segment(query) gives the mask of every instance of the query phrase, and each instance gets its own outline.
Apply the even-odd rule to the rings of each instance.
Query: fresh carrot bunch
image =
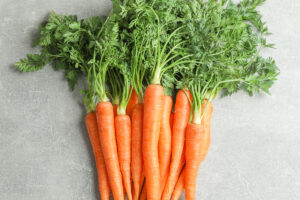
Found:
[[[64,16],[51,13],[49,19],[40,29],[41,36],[35,41],[42,49],[40,54],[29,55],[14,65],[22,72],[37,71],[49,63],[56,69],[64,70],[73,90],[78,78],[83,76],[86,81],[86,88],[82,91],[87,111],[85,122],[94,153],[98,175],[99,187],[101,199],[109,199],[111,191],[114,199],[124,199],[126,195],[129,200],[145,199],[154,200],[178,199],[184,189],[186,200],[196,199],[196,183],[199,166],[207,155],[210,144],[210,125],[213,109],[212,102],[220,92],[225,96],[243,89],[251,95],[258,92],[268,92],[279,73],[273,59],[260,56],[261,49],[273,46],[267,43],[265,37],[270,33],[256,8],[265,0],[244,0],[237,5],[230,0],[217,1],[213,0],[179,0],[159,1],[133,0],[121,1],[113,0],[113,9],[107,17],[94,17],[78,20],[76,16]]]

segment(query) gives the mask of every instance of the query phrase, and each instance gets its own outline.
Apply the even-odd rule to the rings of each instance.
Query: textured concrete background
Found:
[[[87,200],[98,199],[98,192],[95,180],[96,173],[91,148],[85,128],[83,119],[85,112],[82,103],[82,97],[78,92],[71,93],[61,72],[54,72],[49,66],[39,72],[27,74],[20,74],[12,67],[13,63],[27,53],[36,51],[31,48],[31,42],[38,31],[38,25],[45,19],[50,10],[66,14],[77,14],[81,17],[107,14],[111,6],[110,0],[0,0],[0,159],[0,200]],[[250,98],[244,93],[239,93],[227,98],[215,100],[214,111],[212,125],[212,142],[210,151],[207,158],[200,168],[197,189],[197,199],[208,200],[300,200],[300,194],[300,99],[300,28],[299,24],[300,16],[300,1],[294,0],[269,0],[261,9],[272,33],[270,41],[276,43],[277,48],[263,53],[274,57],[281,70],[279,80],[272,89],[272,96],[260,95]]]

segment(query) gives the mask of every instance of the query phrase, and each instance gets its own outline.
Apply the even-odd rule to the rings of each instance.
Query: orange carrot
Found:
[[[132,135],[131,148],[132,152],[131,159],[131,171],[133,183],[133,199],[136,200],[138,199],[141,189],[142,185],[141,181],[142,177],[143,164],[142,145],[142,139],[143,119],[143,104],[136,104],[132,112]]]
[[[172,196],[172,200],[178,200],[180,197],[184,189],[184,175],[185,171],[184,173],[185,170],[183,169],[177,182],[174,190]]]
[[[119,161],[121,173],[122,173],[123,181],[127,195],[128,200],[132,200],[131,187],[131,173],[130,169],[131,155],[131,124],[130,117],[127,115],[117,115],[115,119],[115,126],[117,142],[118,154]]]
[[[174,114],[175,113],[171,113],[170,116],[170,124],[171,130],[173,126]]]
[[[171,97],[166,95],[165,97],[164,95],[164,105],[161,124],[159,137],[158,150],[159,159],[160,177],[160,181],[161,193],[162,193],[166,182],[169,169],[169,167],[171,156],[171,136],[170,117],[173,101]]]
[[[177,171],[179,170],[180,161],[182,157],[184,146],[185,130],[189,120],[191,108],[191,105],[189,99],[193,99],[189,91],[180,90],[177,94],[176,98],[175,107],[173,127],[172,138],[172,155],[170,169],[168,179],[162,195],[162,200],[169,200],[171,197],[174,188],[178,179]]]
[[[91,112],[86,115],[85,122],[88,132],[89,136],[92,146],[95,158],[97,171],[98,177],[98,185],[100,193],[101,199],[104,200],[109,200],[110,191],[110,187],[106,170],[103,154],[101,148],[98,131],[96,114],[95,112]]]
[[[210,120],[212,109],[211,103],[209,103],[207,109],[208,114],[204,115],[201,124],[193,123],[189,123],[187,127],[186,134],[186,148],[185,155],[186,159],[185,176],[184,180],[185,184],[185,196],[186,200],[195,200],[195,195],[197,176],[199,166],[206,156],[210,143],[210,131],[206,128],[210,127],[208,123]],[[203,110],[207,101],[204,101],[201,106]]]
[[[131,116],[133,110],[136,104],[138,104],[138,97],[134,89],[132,89],[132,93],[129,101],[127,105],[126,111],[127,115]]]
[[[120,170],[118,156],[116,140],[115,135],[114,118],[113,107],[110,102],[99,102],[96,109],[98,127],[99,131],[100,140],[103,153],[106,167],[114,199],[119,200],[124,199],[124,193],[122,181],[122,176]]]
[[[164,88],[160,85],[150,84],[146,89],[144,99],[144,109],[143,132],[143,158],[145,170],[144,171],[146,179],[146,183],[147,197],[148,200],[160,200],[160,175],[158,153],[158,144],[160,128],[162,116],[164,99]]]

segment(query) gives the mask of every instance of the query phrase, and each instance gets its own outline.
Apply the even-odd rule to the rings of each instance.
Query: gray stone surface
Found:
[[[111,6],[111,1],[105,0],[0,0],[0,159],[0,200],[75,200],[98,199],[95,168],[92,152],[84,125],[83,119],[85,112],[82,102],[82,97],[78,92],[71,93],[61,72],[55,72],[49,67],[35,73],[25,74],[18,73],[12,66],[14,62],[29,52],[38,51],[31,48],[31,42],[38,30],[38,26],[51,10],[66,14],[77,14],[81,17],[107,14]],[[258,95],[250,98],[244,93],[239,93],[227,98],[217,99],[214,103],[214,111],[212,125],[212,140],[210,152],[199,171],[197,190],[197,199],[212,200],[300,200],[300,111],[300,91],[300,28],[299,24],[300,16],[300,1],[294,0],[269,0],[261,9],[272,33],[270,41],[276,43],[276,49],[265,51],[265,55],[273,55],[281,69],[279,80],[272,89],[272,96]]]

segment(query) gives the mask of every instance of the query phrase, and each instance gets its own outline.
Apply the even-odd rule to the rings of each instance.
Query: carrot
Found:
[[[130,170],[131,154],[131,124],[130,117],[127,115],[117,115],[115,119],[115,126],[117,142],[118,154],[119,161],[121,173],[123,178],[123,181],[127,195],[128,200],[132,200],[131,187],[131,174]]]
[[[175,113],[171,113],[170,116],[170,124],[171,130],[173,126],[174,114]]]
[[[137,200],[139,196],[142,184],[141,182],[142,176],[143,165],[142,144],[142,139],[143,119],[143,104],[136,104],[132,112],[132,135],[131,148],[132,152],[131,159],[131,171],[133,183],[133,200]]]
[[[185,170],[183,169],[177,182],[174,190],[172,196],[172,200],[178,200],[180,197],[184,189],[184,175],[185,171],[184,173]]]
[[[186,159],[185,176],[184,180],[185,184],[185,196],[186,200],[195,200],[195,194],[197,177],[198,169],[201,163],[204,159],[208,151],[209,146],[210,142],[210,133],[208,127],[209,127],[208,123],[210,120],[212,109],[211,103],[208,103],[208,114],[204,115],[200,123],[196,123],[194,119],[192,123],[188,124],[186,132],[186,148],[185,155]],[[204,101],[201,106],[203,111],[207,101]]]
[[[177,182],[172,196],[172,200],[178,200],[180,196],[184,189],[184,172],[185,170],[183,169],[179,178]],[[206,128],[205,131],[207,131],[207,133],[205,133],[210,135],[210,122],[212,114],[213,108],[211,103],[209,103],[207,109],[206,113],[205,113],[203,118],[204,124]],[[203,148],[208,150],[210,142],[210,138],[209,137],[207,144],[208,145]],[[204,107],[203,108],[204,110]]]
[[[190,105],[189,99],[192,99],[191,95],[189,91],[180,90],[177,94],[176,98],[175,107],[173,127],[172,140],[172,156],[169,174],[167,182],[162,195],[162,200],[169,200],[171,197],[172,193],[177,181],[179,173],[178,175],[177,171],[179,170],[180,161],[182,157],[182,154],[184,154],[184,144],[185,130],[189,120],[191,108],[191,103]]]
[[[158,150],[159,160],[160,176],[160,180],[161,194],[163,191],[163,189],[165,185],[167,178],[169,167],[171,156],[171,136],[170,117],[173,101],[171,97],[165,94],[164,99],[164,105],[161,124],[159,137]]]
[[[137,94],[133,88],[132,91],[130,99],[127,106],[126,111],[127,115],[131,116],[132,114],[132,112],[136,104],[138,104],[138,98]]]
[[[144,109],[143,132],[143,153],[144,167],[145,167],[144,171],[146,179],[146,183],[147,197],[148,200],[160,200],[160,175],[158,153],[158,144],[160,128],[163,109],[164,97],[164,90],[161,85],[151,84],[146,89],[144,99]]]
[[[89,136],[92,146],[95,158],[98,177],[98,185],[100,193],[101,199],[104,200],[109,200],[110,191],[110,187],[106,170],[103,154],[101,148],[98,131],[96,114],[95,112],[91,112],[86,115],[85,122],[88,132]]]
[[[124,193],[122,181],[122,176],[120,170],[118,156],[116,140],[115,135],[114,118],[113,107],[110,102],[105,101],[103,102],[99,102],[96,108],[97,120],[98,126],[101,145],[104,157],[106,167],[108,175],[109,181],[111,183],[111,187],[114,199],[119,200],[124,199]]]

